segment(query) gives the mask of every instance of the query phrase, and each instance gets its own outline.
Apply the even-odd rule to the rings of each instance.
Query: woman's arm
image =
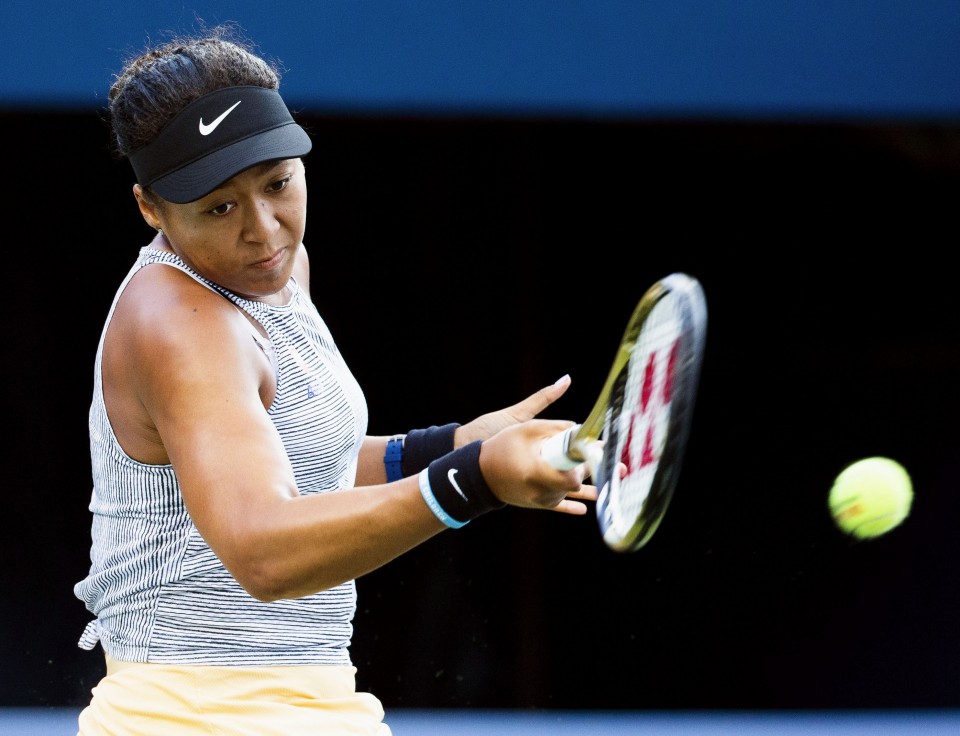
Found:
[[[152,424],[163,451],[177,473],[186,507],[201,534],[237,581],[256,598],[270,600],[306,595],[367,574],[446,528],[424,501],[416,475],[393,483],[301,496],[281,441],[264,408],[261,392],[274,376],[250,335],[250,326],[232,304],[173,269],[159,267],[164,289],[151,289],[148,278],[130,284],[111,326],[129,364],[136,367],[129,390],[144,410],[144,421]],[[529,507],[550,508],[570,506],[566,497],[585,493],[576,472],[560,473],[539,460],[539,442],[570,424],[535,420],[500,431],[482,446],[478,464],[494,495],[503,502]],[[170,293],[175,279],[175,296],[160,297]]]
[[[519,402],[500,410],[484,414],[468,423],[457,427],[453,437],[453,449],[461,447],[477,440],[486,440],[507,427],[535,418],[564,394],[571,384],[570,377],[565,375],[553,384],[542,388]],[[358,463],[357,485],[372,485],[386,482],[385,457],[388,442],[392,436],[367,436],[362,446]]]

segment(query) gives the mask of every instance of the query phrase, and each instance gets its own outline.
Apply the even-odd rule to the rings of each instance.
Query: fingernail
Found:
[[[569,374],[564,374],[555,382],[554,386],[559,386],[569,382],[570,378]]]

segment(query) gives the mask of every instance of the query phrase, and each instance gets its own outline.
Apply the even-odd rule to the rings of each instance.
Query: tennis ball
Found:
[[[913,498],[912,480],[904,467],[894,460],[883,457],[869,457],[855,462],[845,467],[835,480],[829,494],[829,508],[834,521],[841,530],[859,539],[869,539],[885,534],[902,523],[909,514]]]

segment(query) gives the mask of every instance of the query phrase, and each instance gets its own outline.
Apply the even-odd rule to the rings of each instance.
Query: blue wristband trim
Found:
[[[398,436],[390,439],[387,444],[384,459],[384,463],[388,483],[403,479],[402,465],[404,438],[403,436]]]
[[[438,502],[433,493],[429,479],[429,469],[425,468],[418,476],[420,492],[427,505],[437,518],[448,527],[453,528],[461,528],[470,521],[458,521],[445,512]]]

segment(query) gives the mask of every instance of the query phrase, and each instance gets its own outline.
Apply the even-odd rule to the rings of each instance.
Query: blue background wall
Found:
[[[284,86],[289,102],[314,112],[335,111],[652,116],[835,118],[863,117],[956,119],[960,114],[960,5],[949,0],[833,0],[717,3],[710,0],[537,0],[480,2],[332,0],[257,2],[38,2],[7,0],[1,5],[0,100],[4,106],[92,107],[101,105],[111,73],[119,70],[119,57],[170,30],[181,31],[224,20],[238,21],[265,53],[281,58],[289,69]]]

